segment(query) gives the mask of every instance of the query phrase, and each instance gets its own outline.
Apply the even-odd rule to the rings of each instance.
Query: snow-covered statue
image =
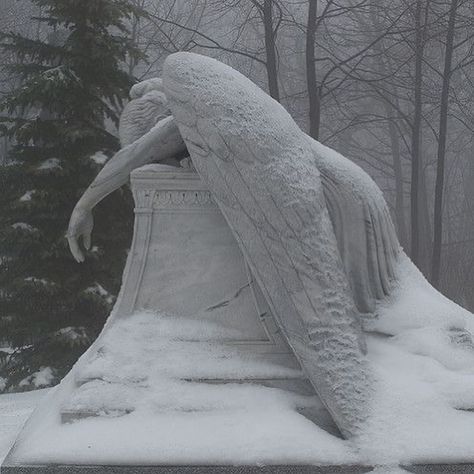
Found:
[[[229,225],[282,331],[304,370],[341,431],[347,437],[356,436],[369,417],[377,379],[366,357],[366,329],[391,334],[396,332],[386,320],[381,324],[376,313],[379,301],[386,301],[401,284],[397,269],[407,258],[401,249],[382,193],[372,179],[354,163],[309,137],[296,124],[285,109],[244,76],[216,60],[190,53],[176,53],[166,59],[162,77],[135,85],[121,119],[120,137],[123,148],[107,163],[77,204],[71,217],[68,235],[71,250],[77,261],[84,261],[83,245],[87,250],[91,244],[92,208],[108,194],[127,182],[133,169],[151,162],[177,163],[189,154],[193,165],[208,187]],[[451,324],[452,334],[462,334],[463,343],[469,345],[471,339],[458,319]],[[429,285],[423,280],[421,286],[426,289]]]

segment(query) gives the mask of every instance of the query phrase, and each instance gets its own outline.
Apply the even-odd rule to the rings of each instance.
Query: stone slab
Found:
[[[0,468],[1,474],[363,474],[371,472],[374,467],[355,465],[331,465],[323,466],[301,465],[232,466],[127,466],[73,465],[52,465],[10,466],[6,465]],[[448,474],[452,473],[461,474],[474,473],[474,463],[458,463],[456,464],[427,464],[407,466],[403,466],[407,471],[416,474]]]
[[[405,467],[408,471],[418,474],[423,474],[427,473],[432,474],[442,474],[446,473],[448,474],[452,473],[461,474],[468,474],[474,473],[474,463],[460,463],[458,464],[432,464],[420,465]]]
[[[107,474],[364,474],[371,471],[371,467],[357,466],[306,466],[302,465],[282,466],[275,465],[269,466],[80,466],[50,465],[48,466],[26,466],[2,467],[1,474]]]

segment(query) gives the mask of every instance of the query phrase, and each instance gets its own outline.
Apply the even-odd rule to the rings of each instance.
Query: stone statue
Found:
[[[138,84],[131,90],[131,100],[125,109],[120,122],[120,137],[123,148],[107,163],[76,205],[70,220],[68,239],[72,254],[78,262],[84,261],[84,251],[91,246],[92,209],[105,196],[127,182],[132,170],[150,162],[178,163],[189,154],[193,164],[224,215],[285,337],[318,394],[344,436],[354,437],[368,418],[375,382],[365,357],[366,347],[363,326],[375,318],[376,301],[389,295],[396,280],[396,263],[402,254],[385,200],[379,188],[363,170],[346,158],[317,142],[302,132],[282,106],[242,75],[213,59],[190,53],[176,53],[166,59],[162,79],[155,79]]]

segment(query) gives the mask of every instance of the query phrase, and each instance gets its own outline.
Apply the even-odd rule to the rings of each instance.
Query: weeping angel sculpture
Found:
[[[397,279],[397,262],[403,255],[386,203],[380,190],[368,175],[354,163],[309,137],[296,124],[285,109],[244,76],[216,60],[190,53],[176,53],[166,59],[162,79],[153,79],[135,85],[131,91],[131,100],[122,113],[119,132],[122,148],[104,167],[78,202],[71,217],[68,234],[70,248],[77,261],[84,261],[84,248],[91,247],[92,208],[109,193],[126,183],[132,170],[150,162],[177,163],[188,155],[201,178],[207,185],[229,224],[263,293],[274,313],[282,331],[313,385],[343,434],[349,437],[355,435],[368,416],[375,381],[365,357],[364,323],[374,317],[377,302],[390,294]]]

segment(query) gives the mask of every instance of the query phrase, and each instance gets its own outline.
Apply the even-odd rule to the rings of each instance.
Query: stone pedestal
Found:
[[[254,283],[235,240],[216,204],[196,173],[190,170],[163,165],[148,165],[133,172],[131,178],[133,194],[135,199],[135,227],[131,253],[125,273],[122,292],[117,308],[117,317],[125,317],[139,310],[161,311],[185,318],[204,319],[217,322],[239,332],[240,336],[227,342],[241,345],[243,349],[281,356],[285,363],[294,366],[295,361],[275,324],[274,319]]]
[[[135,223],[133,240],[124,275],[122,287],[110,324],[141,311],[160,312],[188,320],[207,321],[229,329],[233,335],[219,341],[232,347],[242,354],[283,369],[293,369],[295,376],[276,376],[269,372],[267,376],[243,377],[237,373],[233,376],[216,376],[210,371],[208,376],[190,377],[186,380],[210,383],[253,383],[293,391],[303,395],[315,395],[314,391],[276,325],[274,318],[248,268],[236,241],[220,211],[195,171],[163,165],[153,164],[135,170],[130,177],[135,203]],[[83,394],[98,381],[86,371],[78,370],[74,377],[80,392],[63,405],[61,412],[63,423],[90,416],[98,416],[108,409],[102,404],[91,403],[91,408],[84,407]],[[310,407],[299,407],[300,412],[332,434],[340,434],[323,404],[319,402]],[[128,413],[130,408],[115,401],[110,411]]]

